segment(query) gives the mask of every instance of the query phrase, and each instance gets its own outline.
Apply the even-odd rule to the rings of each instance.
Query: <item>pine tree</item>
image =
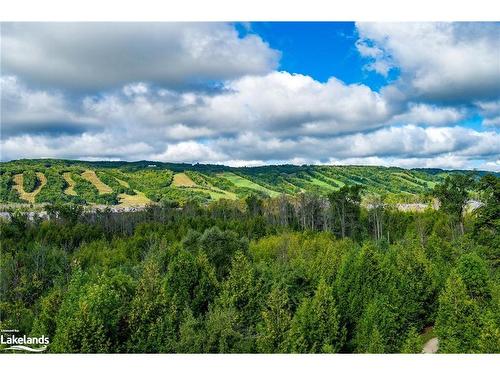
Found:
[[[402,347],[401,352],[407,354],[417,354],[422,352],[422,341],[418,332],[415,328],[416,327],[411,327],[407,334],[407,335]]]
[[[345,339],[345,331],[340,322],[340,318],[334,298],[332,288],[328,286],[324,280],[321,280],[312,299],[305,298],[299,307],[292,321],[289,339],[291,351],[302,353],[334,353],[339,351],[343,346]]]
[[[286,292],[276,287],[274,287],[268,296],[265,309],[261,312],[262,320],[257,329],[258,333],[257,344],[258,352],[267,353],[286,352],[286,339],[291,321],[290,313],[288,311],[288,297]]]
[[[478,351],[476,343],[480,333],[479,309],[475,301],[469,297],[465,284],[459,275],[453,272],[448,279],[444,290],[439,297],[439,304],[435,328],[440,341],[440,347],[439,351],[445,353],[469,353]]]

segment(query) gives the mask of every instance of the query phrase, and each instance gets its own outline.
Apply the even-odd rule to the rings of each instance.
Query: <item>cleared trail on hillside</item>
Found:
[[[87,170],[81,174],[82,177],[94,185],[102,196],[104,194],[109,194],[113,192],[112,188],[102,182],[96,174],[95,171],[89,170]]]
[[[19,194],[20,199],[22,199],[30,203],[35,203],[35,198],[36,196],[46,184],[47,180],[44,174],[40,172],[35,172],[39,182],[39,184],[35,189],[35,190],[29,193],[24,190],[23,183],[24,183],[23,174],[18,174],[14,175],[13,179],[14,183],[13,189],[17,190]]]
[[[184,173],[175,173],[173,177],[172,185],[176,187],[196,187],[197,185],[191,178]]]
[[[62,174],[65,180],[68,184],[68,186],[64,191],[65,194],[75,196],[77,195],[76,191],[74,189],[76,185],[75,181],[73,180],[71,176],[71,172],[66,172]]]

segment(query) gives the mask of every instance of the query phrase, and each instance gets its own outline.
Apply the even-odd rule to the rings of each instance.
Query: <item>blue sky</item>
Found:
[[[219,163],[238,166],[284,163],[303,164],[359,164],[500,170],[500,23],[399,23],[236,22],[222,23],[2,23],[1,86],[2,121],[1,159],[52,157],[93,160],[150,160]]]
[[[378,90],[389,82],[398,76],[397,68],[393,70],[388,78],[382,76],[371,71],[363,69],[368,59],[362,57],[357,50],[355,45],[358,35],[354,22],[256,22],[248,24],[236,24],[241,36],[254,33],[260,36],[269,43],[271,47],[282,52],[279,69],[294,73],[306,74],[321,82],[326,82],[331,76],[335,76],[347,83],[355,83],[362,82],[374,90]]]

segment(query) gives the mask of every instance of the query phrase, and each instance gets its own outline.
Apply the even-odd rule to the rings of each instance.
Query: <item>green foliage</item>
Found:
[[[13,189],[13,177],[15,173],[12,171],[6,171],[2,168],[0,171],[0,203],[9,203],[7,202],[15,203],[19,203],[23,202],[19,197],[19,195],[17,191]]]
[[[407,354],[418,354],[422,352],[422,348],[423,346],[421,338],[418,332],[415,328],[416,327],[411,327],[409,331],[408,332],[403,345],[401,349],[401,352]]]
[[[185,205],[154,205],[142,211],[132,212],[89,211],[66,200],[44,207],[49,219],[31,219],[20,211],[12,211],[10,220],[0,220],[0,325],[2,329],[19,329],[19,334],[50,336],[49,352],[136,353],[319,353],[324,352],[369,353],[420,352],[429,332],[437,335],[441,352],[498,353],[500,344],[500,291],[495,221],[482,212],[466,215],[464,236],[455,232],[448,212],[441,211],[404,212],[383,208],[383,239],[373,239],[371,214],[360,205],[356,234],[349,231],[340,239],[338,223],[330,225],[327,197],[307,194],[294,197],[264,198],[255,193],[239,201],[222,200],[205,206],[188,200]],[[61,172],[70,170],[75,176],[82,172],[79,165],[46,161],[45,173],[61,193],[65,188]],[[146,168],[143,164],[121,165],[103,163],[98,165],[110,177],[122,180]],[[316,169],[303,170],[296,176],[317,184],[314,178],[335,179],[327,167],[321,167],[320,177]],[[184,171],[185,165],[160,165],[151,174],[161,175],[171,170]],[[279,167],[282,178],[291,181],[297,167]],[[199,178],[221,172],[215,167],[203,169]],[[1,177],[21,172],[10,168]],[[477,221],[494,230],[482,230]],[[36,169],[27,161],[23,168]],[[389,168],[385,173],[403,173]]]
[[[181,206],[194,199],[201,203],[205,203],[222,198],[243,198],[253,194],[262,198],[277,197],[281,194],[296,195],[305,192],[325,196],[345,187],[360,186],[365,194],[384,195],[386,203],[425,203],[430,201],[430,194],[434,186],[446,179],[464,175],[460,172],[446,172],[439,170],[408,170],[397,168],[350,166],[297,166],[291,165],[232,168],[223,166],[178,164],[153,162],[90,162],[50,159],[41,160],[23,160],[1,163],[0,170],[2,189],[0,196],[1,202],[18,203],[17,194],[12,188],[11,178],[15,174],[24,174],[25,192],[33,191],[39,183],[34,171],[42,172],[48,179],[44,196],[35,197],[37,203],[52,203],[71,202],[85,204],[117,204],[116,200],[109,197],[123,193],[134,195],[136,191],[143,193],[154,202],[176,201]],[[88,169],[93,170],[102,181],[113,189],[113,194],[98,196],[87,183],[79,181],[84,185],[78,189],[84,195],[77,197],[62,193],[67,186],[61,174],[67,172],[77,175]],[[181,188],[172,186],[173,173],[186,173],[198,186]],[[474,177],[481,176],[482,172],[474,172]],[[488,178],[498,179],[497,175],[492,175]],[[52,179],[48,178],[48,174],[52,174]]]
[[[478,304],[468,295],[466,286],[460,276],[453,273],[448,279],[445,288],[439,297],[439,306],[436,321],[436,332],[440,340],[439,345],[439,351],[443,353],[471,353],[477,351],[477,343],[480,332],[480,312]]]
[[[62,174],[53,168],[47,168],[44,172],[47,179],[47,182],[41,190],[35,197],[35,203],[51,203],[60,207],[66,203],[85,204],[86,200],[82,197],[65,194],[64,191],[68,186],[68,185]]]
[[[71,282],[56,319],[57,327],[51,349],[56,352],[83,353],[102,353],[119,352],[124,350],[124,340],[128,333],[123,331],[128,305],[134,288],[133,281],[129,276],[118,272],[110,275],[102,275],[93,280],[89,276],[77,272]]]
[[[443,183],[435,186],[434,190],[434,194],[439,200],[441,205],[440,209],[449,214],[455,220],[460,223],[462,235],[463,233],[463,219],[464,211],[469,195],[469,191],[473,186],[473,178],[469,175],[459,174],[446,177]]]
[[[289,302],[286,290],[282,290],[275,286],[268,295],[264,309],[261,313],[262,320],[257,327],[258,334],[257,339],[257,347],[259,352],[264,353],[282,353],[286,352],[286,341],[291,322],[291,317],[289,311]]]
[[[498,249],[500,246],[500,236],[498,232],[500,225],[500,179],[492,174],[489,174],[482,177],[479,183],[483,205],[476,210],[477,218],[474,224],[474,228],[473,233],[478,242]],[[494,261],[496,260],[496,264],[499,265],[500,259],[497,257]]]
[[[83,178],[80,174],[76,173],[72,173],[72,178],[76,183],[75,190],[80,198],[84,200],[87,203],[91,203],[107,205],[113,205],[118,203],[117,193],[113,192],[108,194],[100,194],[97,188],[90,182]]]
[[[361,185],[354,185],[352,186],[344,186],[337,191],[329,194],[328,197],[333,213],[333,227],[341,229],[335,233],[343,238],[347,236],[354,236],[359,228],[361,195]]]
[[[488,270],[485,261],[480,256],[475,253],[469,253],[461,256],[457,265],[456,271],[460,276],[466,287],[469,296],[474,299],[490,299],[490,291]]]
[[[327,353],[334,353],[339,351],[343,347],[345,336],[345,331],[341,324],[337,307],[333,295],[333,289],[322,280],[319,284],[317,290],[312,298],[305,298],[297,310],[292,320],[289,339],[291,351],[301,353],[314,353],[318,352]]]
[[[34,191],[36,188],[40,183],[36,174],[34,170],[29,169],[23,172],[23,187],[24,191],[29,193]]]
[[[103,171],[97,171],[96,175],[97,175],[102,182],[112,188],[113,192],[117,193],[118,194],[122,194],[122,193],[130,195],[134,195],[136,194],[134,190],[119,183],[119,182],[114,176],[113,178],[112,172],[108,173]]]
[[[397,315],[395,310],[386,296],[378,296],[369,302],[359,320],[356,327],[356,333],[355,340],[357,351],[361,353],[382,353],[395,351],[391,344],[391,340],[397,339],[397,335],[396,331],[397,325]]]
[[[199,240],[199,248],[206,253],[209,260],[215,268],[218,279],[222,279],[228,272],[231,261],[235,253],[238,251],[246,252],[248,247],[247,241],[238,237],[237,233],[230,231],[222,231],[216,226],[205,231]]]
[[[166,297],[176,301],[179,306],[186,305],[190,312],[196,316],[202,315],[206,313],[209,305],[218,293],[218,282],[213,268],[204,253],[200,253],[196,256],[186,251],[180,251],[170,263],[168,269],[165,280]]]

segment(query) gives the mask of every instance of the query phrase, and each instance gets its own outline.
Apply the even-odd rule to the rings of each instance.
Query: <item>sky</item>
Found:
[[[25,158],[58,158],[92,160],[145,160],[249,166],[268,164],[345,164],[398,166],[406,168],[427,168],[500,170],[500,23],[317,23],[1,23],[1,120],[0,155],[2,161]]]

